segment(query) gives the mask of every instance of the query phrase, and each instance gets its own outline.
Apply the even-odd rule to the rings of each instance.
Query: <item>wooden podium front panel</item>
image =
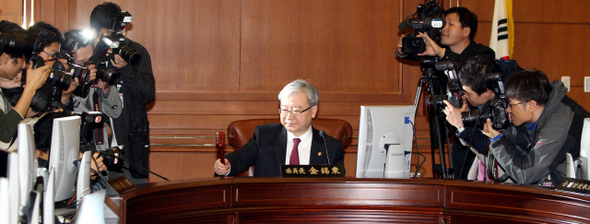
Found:
[[[497,184],[454,180],[329,178],[321,179],[287,178],[212,178],[204,180],[189,182],[162,182],[139,185],[136,189],[121,195],[120,218],[122,223],[330,223],[590,223],[590,196],[560,192],[551,189],[532,186]]]
[[[473,220],[472,215],[468,215],[469,212],[480,214],[478,218],[482,218],[487,213],[494,214],[486,216],[486,220],[506,223],[510,220],[519,220],[511,223],[545,223],[549,220],[571,220],[569,222],[590,223],[590,200],[584,197],[577,199],[571,198],[571,194],[548,189],[543,187],[518,185],[498,184],[491,184],[475,185],[471,182],[453,182],[453,184],[447,184],[447,201],[445,213],[452,213],[459,210],[461,214],[452,214],[453,221],[464,220]]]
[[[121,206],[125,213],[127,214],[125,218],[121,218],[121,223],[167,223],[190,222],[196,215],[204,223],[221,223],[225,222],[226,212],[220,215],[211,211],[215,209],[223,209],[231,207],[230,201],[228,201],[231,190],[231,180],[220,180],[213,182],[190,182],[178,183],[171,185],[166,182],[160,182],[156,184],[151,184],[149,188],[139,188],[131,192],[124,194],[131,199],[125,201],[126,206]],[[141,194],[140,198],[135,193]],[[189,217],[188,220],[183,217]]]

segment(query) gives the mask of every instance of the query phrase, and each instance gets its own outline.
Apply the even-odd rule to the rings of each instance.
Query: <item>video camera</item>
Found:
[[[508,106],[508,102],[505,98],[505,92],[504,85],[502,79],[502,75],[499,73],[493,73],[485,76],[485,81],[488,87],[492,89],[498,98],[491,101],[488,108],[484,108],[481,110],[473,110],[465,111],[461,113],[462,121],[464,125],[477,126],[483,126],[483,125],[489,117],[492,122],[492,127],[496,130],[500,131],[505,130],[508,126],[510,122],[509,118],[505,111]]]
[[[92,131],[98,128],[105,128],[104,120],[109,118],[101,112],[97,111],[82,112],[84,113],[75,112],[75,114],[79,115],[81,118],[80,136],[81,134],[80,143],[80,152],[90,151],[93,153],[99,151],[103,159],[103,163],[107,166],[108,169],[116,165],[122,165],[119,162],[119,156],[122,156],[122,152],[123,148],[122,146],[111,147],[106,149],[101,150],[97,150],[95,144],[92,140]]]
[[[443,100],[448,100],[453,106],[457,108],[461,108],[463,104],[462,95],[464,95],[464,91],[461,84],[458,76],[459,66],[456,62],[448,61],[435,62],[435,67],[437,71],[442,71],[447,77],[447,95],[434,95],[431,97],[427,97],[427,106],[429,110],[438,110],[440,116],[445,116],[442,112],[446,106]]]
[[[439,1],[435,0],[432,0],[425,4],[418,4],[416,13],[412,14],[404,21],[399,24],[398,29],[402,31],[409,27],[412,29],[412,33],[402,38],[402,52],[407,55],[415,55],[423,52],[427,49],[423,38],[417,36],[419,32],[426,33],[430,38],[436,42],[440,41],[440,36],[442,28],[445,26],[445,21],[443,17],[444,10],[441,6]]]

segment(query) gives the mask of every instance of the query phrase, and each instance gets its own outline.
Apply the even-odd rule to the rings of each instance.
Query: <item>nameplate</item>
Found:
[[[121,176],[107,181],[110,186],[119,194],[121,194],[130,190],[135,189],[134,185],[126,178],[123,176]]]
[[[558,190],[572,192],[587,194],[590,194],[590,181],[579,179],[570,178],[566,177],[560,184],[556,189]]]
[[[343,165],[281,165],[281,177],[291,177],[304,178],[313,177],[317,178],[338,177],[345,177],[345,171]]]

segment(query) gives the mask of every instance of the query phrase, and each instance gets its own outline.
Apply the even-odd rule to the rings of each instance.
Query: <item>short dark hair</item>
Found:
[[[551,85],[545,73],[535,69],[531,69],[515,73],[506,81],[506,97],[510,99],[515,99],[521,102],[525,102],[535,100],[538,105],[546,105],[549,99],[550,94],[552,90]]]
[[[112,21],[121,11],[121,7],[115,3],[109,2],[104,2],[104,3],[96,6],[91,13],[90,18],[90,26],[98,31],[103,28],[109,29]]]
[[[63,34],[59,29],[52,25],[44,22],[36,22],[33,26],[29,27],[27,31],[30,37],[35,38],[37,38],[36,37],[40,31],[49,31],[55,34],[55,36],[51,39],[45,41],[42,46],[44,48],[48,46],[53,42],[57,42],[61,44],[64,40],[65,39]]]
[[[492,84],[485,81],[485,76],[489,74],[498,73],[502,72],[498,64],[497,65],[492,57],[487,55],[478,55],[468,59],[465,65],[460,69],[459,73],[459,77],[461,84],[470,88],[479,95],[487,91],[487,89],[493,90],[494,88]]]
[[[445,17],[449,14],[453,13],[457,13],[458,17],[459,15],[459,20],[463,28],[468,27],[470,28],[470,32],[469,37],[472,41],[473,40],[478,27],[478,22],[477,15],[471,12],[471,11],[464,7],[453,7],[445,11]]]

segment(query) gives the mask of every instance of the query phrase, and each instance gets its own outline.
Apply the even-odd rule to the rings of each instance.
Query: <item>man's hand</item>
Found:
[[[92,87],[100,89],[103,89],[101,90],[105,93],[108,93],[110,89],[110,85],[109,85],[105,82],[99,79],[98,79],[96,83],[97,84],[93,84]]]
[[[463,123],[461,117],[461,112],[463,111],[467,111],[468,109],[467,105],[465,101],[463,101],[463,107],[459,109],[454,107],[449,101],[445,100],[444,99],[444,103],[447,105],[443,111],[446,115],[446,120],[452,125],[457,128],[459,128],[463,127]]]
[[[21,87],[21,82],[22,72],[20,72],[15,78],[11,80],[4,78],[0,77],[0,87],[6,89],[10,89],[18,87]]]
[[[64,103],[68,102],[75,89],[80,85],[80,83],[78,78],[74,78],[73,82],[71,83],[69,88],[66,90],[62,91],[62,100],[61,98],[62,103]]]
[[[49,62],[45,62],[45,65],[37,68],[35,69],[32,68],[32,62],[29,66],[27,70],[27,82],[25,88],[30,88],[34,90],[36,90],[40,88],[47,80],[50,70],[53,65],[53,61]]]
[[[92,81],[96,79],[96,77],[97,71],[96,66],[95,64],[88,64],[87,66],[89,69],[89,79],[87,80]]]
[[[110,60],[114,67],[117,67],[115,68],[120,69],[128,65],[128,64],[120,55],[116,54],[114,54],[114,60],[112,59]]]
[[[441,58],[444,57],[444,56],[446,49],[442,48],[431,39],[426,33],[420,32],[418,36],[423,38],[424,41],[426,46],[426,50],[422,53],[416,55],[420,56],[437,56]]]
[[[495,131],[492,127],[492,123],[490,118],[487,119],[482,132],[491,139],[501,134],[501,133],[496,130]]]
[[[215,163],[214,168],[217,175],[219,175],[223,176],[227,174],[228,173],[231,166],[230,162],[226,159],[224,159],[224,163],[221,162],[221,159],[218,159]]]

